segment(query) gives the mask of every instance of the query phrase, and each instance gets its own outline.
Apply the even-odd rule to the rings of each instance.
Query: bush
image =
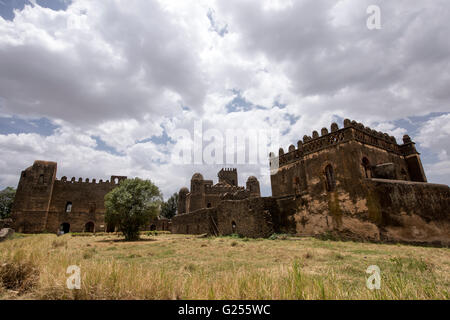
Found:
[[[11,263],[5,263],[2,265],[0,265],[0,285],[7,289],[17,291],[21,294],[35,287],[38,281],[39,277],[39,272],[33,263],[29,262],[15,262]]]

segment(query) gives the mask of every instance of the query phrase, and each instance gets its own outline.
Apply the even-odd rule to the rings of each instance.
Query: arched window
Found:
[[[333,167],[331,165],[327,165],[325,169],[326,183],[327,191],[329,192],[334,191],[336,183],[334,175]]]
[[[66,213],[70,213],[72,209],[72,202],[67,202],[66,204],[65,211]]]
[[[237,227],[235,221],[232,221],[232,233],[235,234],[237,230]]]
[[[39,179],[38,183],[40,184],[44,184],[44,176],[42,173],[39,177]]]
[[[211,203],[208,202],[207,204],[207,208],[211,208]]]
[[[362,165],[364,170],[364,174],[365,178],[371,178],[372,176],[371,172],[371,168],[369,160],[365,157],[362,160]]]

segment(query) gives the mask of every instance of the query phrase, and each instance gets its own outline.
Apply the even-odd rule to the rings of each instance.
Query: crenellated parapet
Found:
[[[98,180],[98,183],[96,177],[91,180],[88,178],[84,179],[80,177],[81,178],[75,179],[77,178],[73,177],[69,180],[66,176],[64,176],[60,178],[62,179],[56,179],[55,181],[57,182],[71,184],[91,184],[118,185],[119,183],[127,178],[126,176],[113,176],[112,175],[111,180],[107,180],[105,181],[102,179]]]
[[[208,194],[217,194],[230,192],[234,192],[238,191],[245,190],[245,188],[241,186],[220,185],[219,185],[205,185],[205,193]]]
[[[406,155],[418,152],[415,149],[414,144],[408,136],[404,136],[404,145],[399,145],[394,137],[386,133],[374,130],[358,122],[345,119],[343,123],[344,127],[340,129],[337,123],[332,123],[330,129],[324,127],[319,131],[313,131],[311,136],[305,134],[302,140],[297,141],[297,147],[290,145],[286,153],[283,148],[279,149],[278,158],[272,153],[268,156],[272,159],[278,159],[280,167],[301,159],[305,156],[336,145],[354,140],[365,144],[374,146],[399,155]]]

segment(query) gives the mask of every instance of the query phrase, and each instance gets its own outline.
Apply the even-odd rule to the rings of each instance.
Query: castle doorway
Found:
[[[235,234],[237,230],[237,227],[235,221],[232,221],[232,233]]]
[[[69,233],[70,229],[70,224],[68,223],[63,223],[60,225],[60,229],[64,234]]]
[[[84,232],[88,232],[93,233],[94,231],[94,223],[90,221],[91,222],[87,222],[85,225]]]

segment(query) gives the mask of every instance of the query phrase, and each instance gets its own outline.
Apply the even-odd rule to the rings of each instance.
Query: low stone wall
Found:
[[[269,237],[273,232],[272,218],[269,211],[265,207],[265,203],[264,198],[251,198],[242,200],[227,200],[221,201],[217,207],[213,208],[200,209],[190,213],[178,215],[172,219],[172,233],[193,234],[228,235],[236,233],[242,236],[255,238],[260,237]]]
[[[333,192],[317,194],[306,194],[296,197],[277,198],[275,206],[272,200],[268,201],[276,232],[284,232],[307,236],[332,237],[349,240],[383,242],[396,242],[443,245],[447,247],[450,243],[450,188],[445,185],[395,180],[377,179],[366,179],[357,192],[353,195],[343,192]]]
[[[268,237],[274,232],[273,228],[272,217],[269,211],[265,206],[264,198],[257,197],[243,200],[225,200],[220,203],[217,208],[217,224],[220,234],[224,235],[236,233],[242,236],[254,238],[264,237]],[[235,230],[233,231],[233,225]]]
[[[190,213],[186,213],[176,216],[172,218],[171,231],[172,233],[183,234],[212,234],[210,223],[210,217],[215,215],[216,208],[209,208],[205,209],[200,209]]]
[[[12,228],[13,226],[13,220],[9,218],[5,219],[0,219],[0,229],[7,228]]]
[[[369,209],[369,215],[380,228],[381,239],[387,241],[395,241],[433,243],[446,245],[450,244],[450,188],[446,185],[426,183],[377,179],[371,179],[366,182],[368,193],[372,203]]]

